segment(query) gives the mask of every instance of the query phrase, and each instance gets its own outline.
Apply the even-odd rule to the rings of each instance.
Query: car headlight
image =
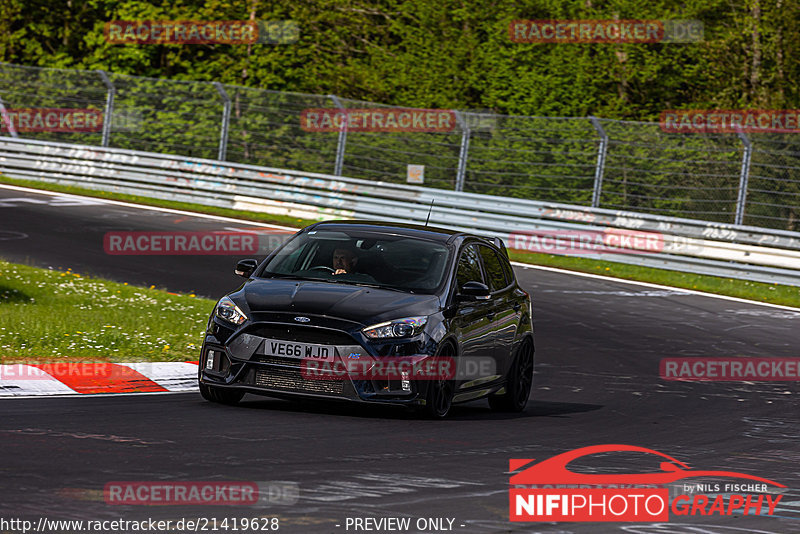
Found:
[[[415,335],[421,332],[427,321],[427,317],[424,316],[420,317],[410,317],[381,323],[364,328],[362,331],[368,338],[374,339],[407,337]]]
[[[246,315],[230,298],[226,296],[221,299],[216,305],[214,314],[219,318],[225,321],[236,325],[240,325],[245,322],[248,318]]]

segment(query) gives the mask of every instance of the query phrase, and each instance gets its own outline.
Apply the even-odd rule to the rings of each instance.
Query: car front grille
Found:
[[[367,351],[351,336],[342,330],[309,326],[260,322],[249,326],[240,339],[248,338],[241,344],[245,347],[241,352],[241,360],[249,360],[249,369],[242,379],[244,383],[273,390],[294,393],[311,393],[352,398],[359,398],[348,379],[329,380],[304,376],[301,367],[303,358],[279,356],[262,353],[268,349],[264,344],[259,344],[259,338],[265,340],[281,340],[300,343],[325,345],[331,348],[331,354],[363,353]]]
[[[261,363],[265,363],[273,365],[278,365],[296,368],[299,369],[301,365],[302,360],[298,358],[292,358],[276,356],[266,355],[258,355],[252,360]]]
[[[300,326],[257,323],[246,330],[247,333],[258,337],[315,344],[334,345],[352,345],[357,342],[349,335],[343,331],[325,328]]]
[[[267,368],[256,369],[254,381],[255,385],[272,389],[294,392],[303,392],[342,395],[343,393],[344,380],[310,380],[303,377],[298,369],[292,369],[270,366]],[[283,360],[285,358],[273,358]]]

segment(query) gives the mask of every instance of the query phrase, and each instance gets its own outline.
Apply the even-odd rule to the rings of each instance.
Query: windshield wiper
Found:
[[[308,281],[318,281],[330,283],[334,283],[361,286],[397,292],[415,294],[415,291],[408,289],[402,289],[389,286],[384,286],[376,284],[333,278],[319,278],[305,277],[291,274],[279,273],[262,273],[262,278],[275,278],[290,279]]]
[[[401,289],[389,286],[383,286],[378,284],[374,284],[363,282],[350,281],[342,280],[338,283],[368,287],[385,290],[407,293],[414,293],[413,291]]]
[[[299,276],[293,274],[275,273],[262,273],[261,278],[279,278],[283,279],[304,280],[318,280],[318,279]]]

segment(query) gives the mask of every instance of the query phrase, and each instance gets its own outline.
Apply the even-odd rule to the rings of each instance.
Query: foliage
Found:
[[[230,0],[82,0],[5,0],[0,8],[0,61],[58,68],[102,69],[121,74],[219,82],[257,88],[323,94],[416,107],[482,109],[513,115],[593,116],[654,120],[662,109],[688,106],[797,108],[800,88],[789,81],[799,78],[800,64],[794,60],[800,51],[800,4],[783,0],[748,0],[740,4],[716,0],[625,0],[573,2],[542,0],[480,2],[445,0],[325,0],[276,3],[251,0],[236,3]],[[695,43],[595,44],[517,44],[508,39],[508,24],[515,19],[617,19],[698,19],[705,25],[704,41]],[[111,20],[250,20],[296,20],[301,36],[294,44],[213,45],[123,45],[106,43],[103,33],[104,23]]]

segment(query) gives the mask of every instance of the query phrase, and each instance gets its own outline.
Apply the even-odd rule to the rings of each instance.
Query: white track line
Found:
[[[791,311],[798,311],[800,308],[774,304],[687,289],[683,288],[617,278],[589,273],[585,273],[569,270],[517,262],[510,262],[516,266],[549,271],[564,274],[598,279],[608,281],[653,288],[678,290],[699,296],[762,306]],[[299,230],[297,228],[274,225],[226,217],[172,209],[150,206],[66,193],[61,193],[4,184],[0,184],[0,188],[16,190],[39,194],[44,194],[54,196],[63,196],[93,199],[103,203],[148,210],[164,212],[249,225],[294,231]]]
[[[65,398],[92,398],[111,397],[134,396],[176,395],[181,394],[196,393],[199,391],[196,387],[194,390],[178,391],[148,392],[130,392],[110,393],[88,394],[73,393],[71,394],[52,394],[30,395],[20,395],[4,397],[0,397],[4,401],[18,399],[42,399]]]
[[[160,386],[170,391],[196,391],[198,387],[197,385],[198,365],[192,363],[178,362],[141,362],[133,363],[123,362],[118,364],[134,370]]]
[[[35,366],[23,364],[0,365],[0,399],[21,397],[28,398],[40,396],[92,396],[98,393],[86,393],[74,390],[59,378],[61,373],[50,374]],[[198,368],[197,364],[186,362],[144,362],[134,363],[125,362],[115,364],[135,371],[142,375],[148,380],[170,392],[198,391],[197,376]],[[127,394],[129,392],[108,392],[109,395]],[[163,393],[161,392],[145,392],[149,393]]]
[[[79,394],[54,377],[39,368],[25,364],[9,364],[0,366],[0,398],[14,398],[22,396],[31,397],[59,395],[74,395]]]
[[[270,224],[215,215],[151,206],[81,195],[48,191],[18,186],[4,184],[0,184],[0,188],[53,196],[62,196],[95,200],[101,203],[148,210],[189,216],[222,221],[291,231],[296,232],[298,228]]]
[[[799,308],[756,301],[735,297],[710,293],[679,287],[669,286],[645,282],[629,280],[590,273],[586,273],[551,267],[530,264],[513,261],[511,264],[516,266],[553,272],[620,283],[645,287],[679,291],[694,295],[725,300],[742,303],[764,306],[773,308],[798,312]]]

